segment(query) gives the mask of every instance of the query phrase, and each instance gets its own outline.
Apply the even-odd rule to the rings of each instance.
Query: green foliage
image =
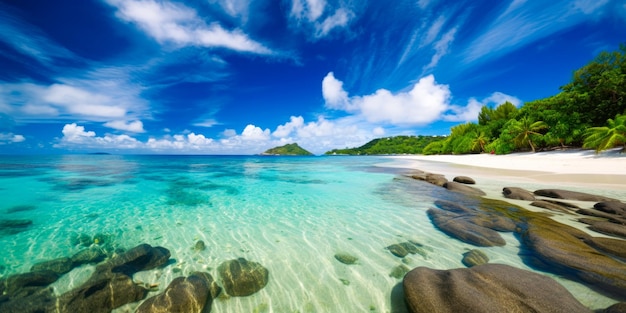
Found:
[[[394,136],[396,137],[391,137],[375,139],[358,148],[335,149],[327,152],[324,154],[331,155],[335,154],[346,155],[372,155],[395,154],[422,154],[425,147],[431,143],[442,139],[442,136]]]
[[[296,143],[291,143],[293,144],[289,144],[282,146],[269,149],[262,154],[267,155],[294,155],[300,156],[313,155],[313,154],[306,150],[302,148]]]
[[[602,52],[591,62],[575,72],[570,83],[561,88],[571,100],[562,107],[564,115],[575,112],[580,112],[582,121],[589,121],[592,126],[600,126],[604,124],[607,119],[612,118],[619,114],[626,114],[626,45],[621,45],[619,51],[609,52]]]
[[[539,132],[549,127],[545,122],[541,121],[534,121],[528,117],[523,117],[518,121],[512,118],[509,129],[515,137],[513,139],[517,147],[521,148],[527,145],[531,148],[532,152],[535,152],[535,146],[533,143],[534,138],[539,137],[544,135]]]
[[[623,145],[624,147],[622,151],[626,151],[626,115],[618,115],[613,119],[608,119],[607,122],[608,126],[598,127],[593,127],[588,129],[585,134],[585,138],[583,147],[595,149],[597,153],[604,150],[610,149],[619,145]]]

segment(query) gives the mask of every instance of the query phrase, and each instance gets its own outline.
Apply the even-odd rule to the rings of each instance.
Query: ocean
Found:
[[[171,253],[171,261],[166,267],[134,274],[133,280],[160,286],[149,297],[162,291],[172,279],[197,271],[208,272],[219,281],[217,267],[224,261],[241,258],[260,263],[269,270],[269,282],[262,290],[250,296],[215,299],[211,312],[405,312],[397,269],[424,266],[437,269],[465,268],[461,261],[464,253],[476,247],[449,237],[434,227],[425,213],[437,199],[452,200],[459,196],[442,188],[402,176],[410,170],[386,165],[399,161],[381,157],[320,156],[316,157],[208,156],[33,155],[29,156],[0,156],[0,221],[33,221],[24,226],[0,228],[0,278],[29,271],[34,263],[72,255],[88,246],[97,245],[113,253],[146,243],[167,248]],[[489,257],[491,263],[502,263],[548,275],[564,285],[577,299],[590,308],[604,308],[617,301],[597,293],[583,284],[534,269],[523,263],[519,255],[521,245],[512,233],[502,233],[506,246],[481,248]],[[84,265],[74,269],[53,284],[56,293],[61,294],[80,285],[93,271],[94,265]],[[385,247],[402,242],[419,243],[419,252],[403,258],[395,256]],[[335,258],[335,254],[348,254],[358,259],[354,265],[343,264]],[[137,303],[118,308],[113,312],[133,312]],[[205,242],[206,250],[193,249],[198,241]],[[485,189],[502,188],[486,182]]]

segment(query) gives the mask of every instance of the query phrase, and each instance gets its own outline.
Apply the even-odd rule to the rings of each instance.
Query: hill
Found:
[[[283,146],[275,147],[267,150],[260,155],[278,155],[301,156],[306,156],[313,155],[312,153],[302,148],[296,143],[288,144]]]
[[[445,137],[439,136],[395,136],[375,139],[358,148],[335,149],[324,153],[327,155],[373,155],[396,154],[421,154],[424,147],[433,142],[441,140]]]

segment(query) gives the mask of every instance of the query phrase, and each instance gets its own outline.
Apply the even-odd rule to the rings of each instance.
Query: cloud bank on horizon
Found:
[[[600,50],[614,50],[625,37],[626,6],[617,0],[587,0],[565,1],[511,0],[496,5],[487,1],[422,0],[389,5],[379,2],[351,2],[336,0],[213,0],[201,2],[157,0],[88,0],[78,4],[66,0],[34,6],[22,3],[0,5],[0,67],[0,145],[3,153],[34,153],[104,151],[127,153],[255,154],[277,145],[295,142],[317,154],[331,149],[358,146],[374,138],[402,134],[446,135],[452,124],[476,120],[482,105],[496,106],[508,100],[517,106],[527,101],[555,94],[575,69],[590,61]]]

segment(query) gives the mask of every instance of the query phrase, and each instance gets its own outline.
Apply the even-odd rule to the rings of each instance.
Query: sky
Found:
[[[178,0],[0,0],[0,154],[36,154],[102,152],[129,154],[258,154],[269,148],[294,142],[317,155],[332,149],[360,146],[375,138],[402,135],[447,135],[451,126],[477,120],[477,113],[483,105],[494,107],[506,101],[518,105],[559,93],[559,87],[568,83],[574,71],[589,62],[601,51],[615,51],[626,39],[626,2],[619,0],[514,0],[510,1],[458,0],[392,0]]]

